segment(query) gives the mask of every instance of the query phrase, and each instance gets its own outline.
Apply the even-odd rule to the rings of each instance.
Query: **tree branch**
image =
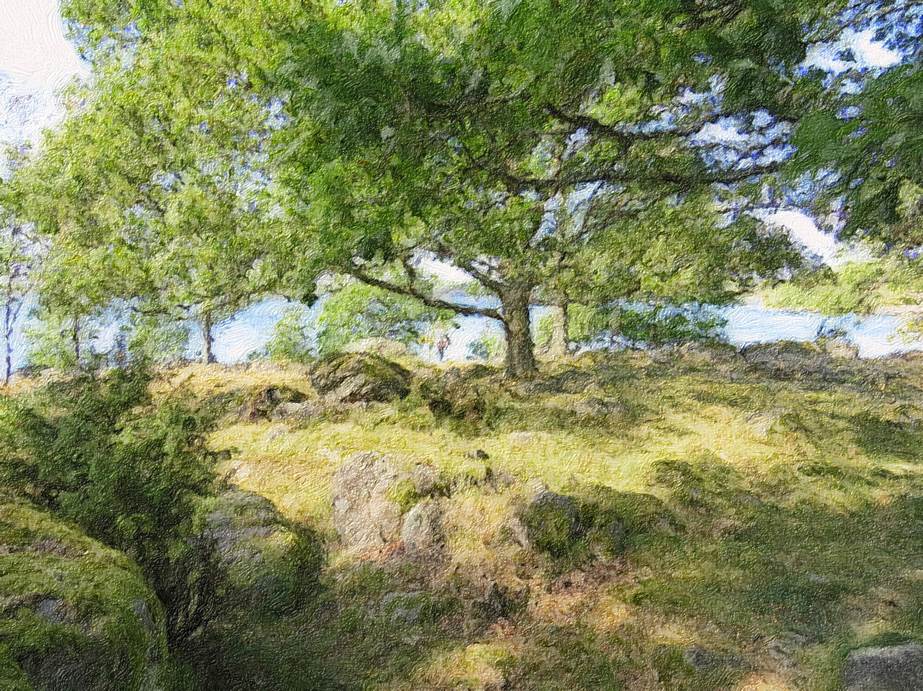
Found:
[[[357,267],[346,268],[346,273],[365,284],[397,294],[413,298],[434,309],[443,309],[467,316],[482,316],[502,321],[502,314],[496,309],[464,305],[443,300],[424,293],[410,285],[404,286],[371,276]]]

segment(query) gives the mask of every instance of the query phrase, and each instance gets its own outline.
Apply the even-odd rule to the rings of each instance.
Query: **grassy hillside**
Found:
[[[214,674],[231,687],[259,683],[264,688],[703,688],[836,688],[841,662],[850,649],[873,641],[923,638],[923,399],[920,362],[910,359],[875,362],[847,361],[795,346],[744,359],[728,351],[693,351],[664,357],[629,353],[584,359],[545,373],[538,382],[513,386],[490,374],[476,382],[488,404],[477,420],[436,419],[416,389],[404,402],[334,409],[302,421],[240,420],[232,404],[255,386],[286,385],[316,398],[304,369],[192,367],[175,373],[160,386],[183,385],[203,400],[227,400],[230,411],[210,438],[213,449],[226,451],[222,469],[232,482],[270,498],[288,519],[317,533],[329,551],[321,590],[308,608],[279,620],[246,621],[212,634]],[[386,454],[407,468],[418,462],[435,464],[452,490],[446,501],[446,553],[437,559],[416,559],[397,548],[361,555],[340,546],[331,522],[331,477],[352,452],[371,450]],[[557,558],[531,552],[508,539],[507,521],[529,483],[538,480],[560,493],[608,492],[630,529],[624,549],[618,555]],[[504,594],[494,610],[492,591]]]

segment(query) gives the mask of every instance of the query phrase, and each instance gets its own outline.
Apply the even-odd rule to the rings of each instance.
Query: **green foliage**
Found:
[[[321,311],[316,321],[318,350],[322,356],[338,352],[351,342],[367,338],[384,338],[407,344],[418,341],[434,325],[447,322],[452,315],[444,310],[435,310],[422,305],[419,301],[359,283],[350,283],[330,294],[323,302]]]
[[[202,591],[213,587],[214,573],[210,547],[197,536],[197,515],[201,497],[213,492],[212,454],[205,445],[206,419],[173,399],[149,408],[149,376],[142,367],[114,371],[102,379],[86,375],[41,389],[31,400],[4,399],[0,408],[0,437],[3,441],[0,459],[0,477],[6,487],[52,510],[56,514],[81,526],[88,534],[131,555],[139,563],[168,609],[168,628],[172,641],[179,642],[199,628],[210,604]]]
[[[573,341],[586,342],[602,338],[623,339],[632,345],[662,345],[693,341],[713,340],[719,337],[725,321],[718,316],[698,311],[680,310],[666,306],[630,306],[622,305],[600,306],[572,305],[569,325],[570,337]]]
[[[306,364],[312,362],[316,356],[309,324],[303,308],[292,307],[287,309],[274,327],[273,334],[265,349],[266,356],[273,362],[292,362]]]
[[[478,360],[486,362],[494,362],[503,358],[505,354],[506,347],[503,338],[498,334],[487,333],[469,343],[467,348],[466,359],[471,360]]]
[[[189,329],[187,324],[164,315],[152,315],[150,316],[134,317],[118,337],[117,348],[124,342],[127,353],[132,359],[159,365],[173,365],[185,360],[189,333]]]
[[[406,3],[246,3],[239,0],[109,3],[98,0],[71,0],[64,12],[85,29],[98,77],[85,95],[89,104],[44,144],[41,158],[18,178],[25,212],[44,232],[73,238],[86,248],[106,247],[106,262],[124,250],[145,258],[123,284],[124,291],[219,318],[255,293],[271,291],[303,298],[326,271],[346,274],[431,307],[507,321],[513,375],[529,375],[534,368],[525,305],[543,290],[581,300],[654,299],[678,302],[726,299],[747,288],[755,276],[772,274],[793,256],[783,236],[767,238],[745,214],[726,215],[729,200],[739,207],[760,192],[754,180],[775,167],[758,161],[758,151],[741,152],[739,165],[712,165],[689,136],[726,113],[789,112],[793,107],[792,75],[809,42],[804,29],[830,17],[833,9],[802,0],[733,3],[719,11],[693,11],[683,3],[464,2]],[[502,304],[503,310],[438,297],[417,267],[422,256],[436,257],[465,272]],[[723,83],[722,109],[680,102],[680,94],[705,91]],[[340,346],[341,321],[333,317],[323,352]],[[648,127],[668,112],[675,116],[671,127]],[[386,330],[361,324],[359,332]]]
[[[883,262],[869,262],[865,263],[848,264],[837,270],[826,268],[805,275],[789,283],[777,285],[767,296],[767,303],[772,306],[790,309],[808,309],[831,315],[839,315],[853,313],[869,313],[880,305],[884,266]]]

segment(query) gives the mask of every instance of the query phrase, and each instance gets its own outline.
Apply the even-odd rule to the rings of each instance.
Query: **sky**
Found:
[[[44,128],[52,126],[60,120],[61,112],[56,93],[73,79],[87,74],[87,69],[65,36],[65,30],[59,14],[57,0],[0,0],[0,143],[19,144],[26,140],[36,140]]]
[[[53,127],[63,116],[56,94],[73,79],[88,76],[89,72],[66,37],[66,31],[59,13],[58,0],[0,0],[0,144],[37,141],[43,129]],[[825,263],[832,265],[862,258],[854,249],[843,246],[831,234],[820,231],[814,220],[801,209],[793,207],[765,211],[761,217],[768,222],[786,229],[794,240]],[[221,359],[229,361],[244,357],[250,350],[263,346],[283,308],[277,302],[270,301],[254,306],[234,322],[227,324],[219,335],[217,350]],[[812,50],[808,62],[832,71],[842,69],[841,49],[849,47],[860,65],[873,69],[893,65],[901,59],[899,54],[875,42],[872,29],[847,35],[839,45]],[[428,268],[445,279],[457,281],[466,277],[458,270],[435,261],[429,261]],[[760,337],[756,331],[747,331],[746,319],[741,319],[741,332],[747,339]],[[464,339],[459,338],[451,345],[455,355],[463,357]],[[880,339],[866,344],[870,355],[881,349]],[[804,327],[805,337],[809,338],[815,327],[813,323]],[[748,314],[748,320],[763,323],[764,319]],[[781,322],[773,331],[788,332]],[[792,319],[783,317],[781,321],[792,327]]]

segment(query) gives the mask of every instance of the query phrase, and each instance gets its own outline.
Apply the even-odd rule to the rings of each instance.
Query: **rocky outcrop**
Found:
[[[344,353],[322,360],[311,372],[311,382],[315,389],[335,403],[388,402],[404,398],[409,394],[412,377],[410,371],[392,361],[371,353]]]
[[[420,386],[420,392],[432,414],[437,418],[450,418],[472,422],[481,421],[488,409],[488,401],[485,394],[484,378],[493,374],[493,370],[484,366],[477,365],[466,368],[453,368],[445,372],[426,379]]]
[[[254,493],[235,488],[225,492],[212,501],[206,518],[207,534],[215,543],[226,584],[223,600],[225,607],[247,606],[253,609],[275,612],[285,611],[298,605],[306,591],[316,582],[319,566],[319,550],[304,536],[290,526],[268,499]]]
[[[162,606],[144,580],[138,567],[126,556],[108,548],[26,504],[13,500],[0,502],[0,687],[66,690],[91,689],[118,690],[162,687],[168,652]]]
[[[280,406],[292,404],[300,404],[304,402],[306,397],[303,393],[287,386],[260,386],[252,389],[245,394],[238,410],[238,415],[242,420],[251,422],[271,418],[275,412]]]
[[[923,689],[923,645],[916,643],[907,643],[899,645],[861,648],[851,651],[847,657],[843,671],[843,685],[846,691],[908,691],[912,689]]]
[[[333,524],[342,541],[347,547],[360,550],[375,550],[402,539],[409,550],[428,550],[438,547],[441,542],[441,504],[436,500],[443,488],[437,471],[430,466],[418,465],[409,470],[402,470],[389,458],[373,452],[353,454],[336,472],[333,479]]]

